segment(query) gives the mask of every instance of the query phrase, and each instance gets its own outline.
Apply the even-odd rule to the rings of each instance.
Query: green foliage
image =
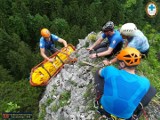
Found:
[[[12,50],[12,49],[8,52],[7,56],[8,64],[10,65],[10,69],[13,74],[14,74],[15,78],[20,79],[21,79],[21,77],[24,78],[28,76],[29,76],[30,71],[33,65],[33,63],[31,63],[35,60],[30,58],[33,58],[30,48],[22,41],[20,43],[19,41],[19,45],[17,49],[18,50]],[[16,69],[17,70],[19,71],[18,75],[17,72]],[[22,75],[20,76],[19,75],[20,73]]]
[[[78,64],[80,66],[86,66],[86,64],[81,61],[79,61]]]
[[[6,53],[7,54],[9,50],[12,45],[11,43],[12,41],[11,35],[10,37],[9,33],[8,35],[6,31],[0,28],[0,46],[2,46],[2,49],[0,51],[0,55],[1,55],[0,59],[0,63],[4,66],[6,66],[6,59],[5,61],[6,57]]]
[[[124,6],[125,6],[126,9],[132,7],[134,5],[135,5],[137,0],[127,0]]]
[[[44,120],[44,118],[46,114],[46,110],[44,109],[47,107],[43,104],[40,106],[41,112],[38,117],[38,120]]]
[[[96,41],[96,36],[98,35],[94,34],[89,34],[87,37],[87,39],[92,41]]]
[[[48,105],[53,101],[50,97],[48,100],[47,98],[46,105]]]
[[[68,100],[69,100],[71,96],[71,92],[69,91],[65,91],[60,95],[59,102],[59,106],[62,107],[66,105],[67,103],[68,105]]]
[[[121,5],[123,6],[123,10],[122,8],[124,14],[125,14],[124,18],[125,22],[132,22],[136,24],[137,26],[141,26],[141,25],[145,24],[144,18],[145,12],[145,8],[143,2],[145,0],[126,0],[125,4]]]
[[[95,86],[93,84],[89,84],[87,87],[87,89],[83,96],[85,98],[86,102],[86,111],[93,110],[95,110],[94,105],[94,99],[92,98],[95,98],[95,94],[94,94],[93,90]]]
[[[75,25],[70,28],[70,32],[68,33],[68,37],[71,36],[75,39],[72,40],[72,39],[67,38],[69,39],[68,42],[69,43],[73,43],[71,44],[76,45],[78,42],[78,38],[80,38],[80,36],[84,35],[85,31],[86,31],[85,28],[85,26],[82,30],[79,26]]]
[[[60,94],[62,95],[60,95],[58,103],[54,103],[52,107],[52,111],[56,112],[60,107],[64,107],[65,105],[69,104],[68,100],[69,100],[71,96],[71,92],[69,91],[64,91],[64,92]]]
[[[9,71],[6,69],[2,67],[4,66],[0,65],[0,71],[1,81],[13,81],[13,76],[11,76]]]
[[[8,103],[7,104],[7,110],[6,108],[5,112],[15,112],[17,108],[18,109],[21,107],[19,106],[15,103],[10,102]]]
[[[59,18],[55,18],[57,19],[54,19],[51,25],[51,26],[50,30],[55,32],[55,34],[59,35],[63,35],[59,37],[61,37],[65,36],[67,30],[68,32],[69,28],[69,25],[65,19]]]
[[[10,33],[15,33],[19,35],[19,36],[23,36],[21,37],[23,38],[27,37],[26,32],[27,34],[27,31],[25,23],[23,22],[23,18],[22,18],[17,15],[13,15],[15,16],[10,16],[8,20],[9,20],[8,28],[9,26],[10,30],[9,28],[8,31]]]
[[[152,85],[154,85],[156,87],[157,91],[160,91],[160,83],[158,82],[159,80],[160,75],[158,70],[160,69],[159,63],[157,59],[156,58],[156,50],[151,50],[149,53],[149,57],[147,59],[143,60],[142,61],[139,67],[138,66],[139,72],[140,74],[146,76],[148,78],[149,78],[150,81]],[[154,48],[153,48],[152,45],[150,49],[156,49]]]
[[[87,89],[83,96],[85,99],[85,100],[89,101],[88,100],[94,97],[94,94],[91,94],[91,91],[93,88],[94,87],[93,84],[89,84],[87,87]]]
[[[147,58],[143,60],[142,61],[139,67],[138,67],[140,74],[144,75],[145,76],[150,79],[151,84],[155,86],[158,92],[159,90],[160,92],[160,83],[158,82],[160,77],[159,70],[160,69],[159,62],[157,56],[157,54],[160,50],[159,39],[160,41],[160,34],[148,24],[147,23],[143,30],[144,31],[146,36],[148,37],[150,45],[150,49],[149,54]]]
[[[3,112],[10,110],[12,112],[32,112],[33,114],[34,119],[38,118],[37,117],[39,102],[40,96],[43,90],[43,87],[37,88],[39,87],[34,87],[30,86],[29,81],[25,79],[25,80],[18,81],[16,82],[12,82],[6,81],[0,82],[0,98],[4,98],[0,101],[1,108],[0,106],[0,111]],[[1,118],[1,114],[0,116]],[[11,104],[8,104],[9,103]]]
[[[42,28],[49,28],[51,22],[50,22],[48,17],[45,15],[36,14],[35,16],[29,15],[28,16],[31,21],[29,23],[30,31],[29,32],[31,37],[30,40],[34,42],[31,42],[35,44],[34,45],[36,44],[35,43],[39,42],[40,36],[40,32]],[[35,47],[35,46],[31,45],[34,47]]]
[[[61,107],[55,103],[55,105],[54,103],[51,109],[53,112],[57,112],[57,110]]]
[[[95,106],[94,108],[94,103],[92,99],[88,101],[87,102],[87,106],[86,111],[92,110],[96,110]],[[95,97],[94,95],[93,97]]]
[[[118,24],[120,25],[116,25],[113,27],[117,30],[119,30],[121,28],[122,24]]]

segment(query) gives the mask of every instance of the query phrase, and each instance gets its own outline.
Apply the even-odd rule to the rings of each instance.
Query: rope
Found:
[[[140,101],[140,104],[142,108],[142,112],[146,120],[148,120],[148,118],[145,110],[144,109],[143,105]]]
[[[143,108],[142,110],[143,114],[146,120],[148,120],[148,118],[145,110]]]

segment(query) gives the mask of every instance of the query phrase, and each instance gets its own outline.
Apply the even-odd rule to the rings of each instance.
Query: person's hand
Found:
[[[49,62],[53,62],[53,59],[51,58],[48,59]]]
[[[96,54],[92,54],[88,57],[92,58],[96,58],[97,57]]]
[[[86,49],[90,51],[94,49],[92,47],[88,47],[90,48],[88,48]]]
[[[106,65],[107,66],[111,64],[112,63],[108,60],[103,60],[104,65]]]
[[[68,51],[69,50],[68,47],[64,47],[64,51]]]

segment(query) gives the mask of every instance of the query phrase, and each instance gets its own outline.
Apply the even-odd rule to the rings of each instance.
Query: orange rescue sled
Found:
[[[55,53],[49,58],[53,58],[53,63],[50,62],[46,60],[43,61],[39,64],[33,68],[32,68],[30,76],[30,84],[33,86],[44,86],[48,84],[51,77],[55,76],[63,67],[66,62],[67,64],[67,62],[72,60],[73,63],[75,59],[74,60],[70,58],[70,54],[74,52],[75,51],[75,47],[73,45],[69,44],[66,49],[65,47]]]

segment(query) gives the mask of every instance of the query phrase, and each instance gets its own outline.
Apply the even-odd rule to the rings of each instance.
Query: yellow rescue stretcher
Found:
[[[75,57],[74,59],[70,57],[70,54],[74,52],[75,51],[75,47],[73,45],[69,44],[66,49],[66,47],[65,47],[55,53],[51,56],[49,57],[53,59],[53,62],[50,62],[46,60],[43,61],[39,64],[33,68],[32,68],[30,76],[30,84],[33,86],[44,86],[48,84],[51,77],[52,77],[59,73],[59,71],[63,68],[64,64],[68,62],[68,61],[73,62],[77,61]]]

